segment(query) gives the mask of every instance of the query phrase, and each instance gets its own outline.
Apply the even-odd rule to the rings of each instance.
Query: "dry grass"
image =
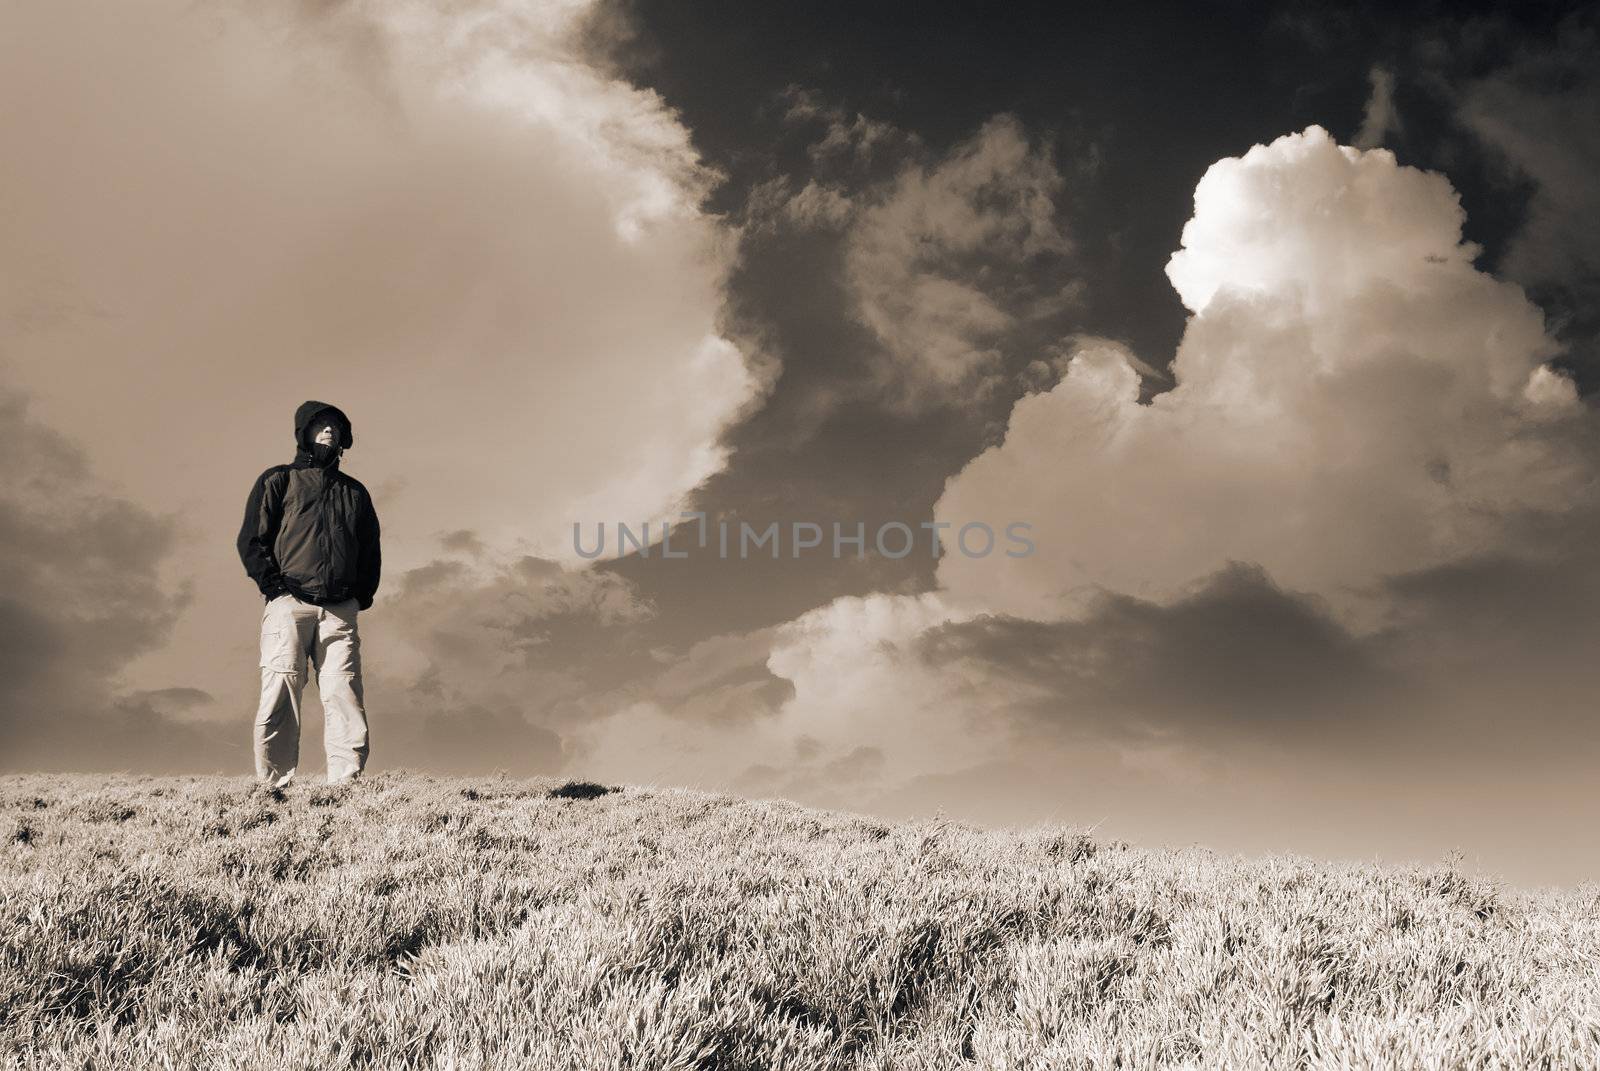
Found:
[[[1600,1065],[1600,891],[1517,893],[1445,867],[1404,869],[1144,851],[1061,829],[990,833],[947,822],[887,825],[856,816],[701,793],[526,781],[437,779],[400,771],[336,790],[306,784],[263,794],[242,778],[0,777],[0,1050],[13,1065],[58,1067],[271,1068],[409,1067],[603,1069],[1024,1068],[1575,1068]]]

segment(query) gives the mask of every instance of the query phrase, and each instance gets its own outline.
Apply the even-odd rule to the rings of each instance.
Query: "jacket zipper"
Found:
[[[332,598],[334,593],[331,588],[331,494],[332,480],[325,469],[323,475],[324,484],[320,505],[322,528],[320,540],[323,560],[323,592],[325,598]]]

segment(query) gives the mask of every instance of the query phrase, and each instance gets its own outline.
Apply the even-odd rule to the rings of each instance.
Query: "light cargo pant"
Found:
[[[254,752],[257,778],[280,786],[289,782],[297,772],[301,719],[301,701],[308,667],[318,675],[318,689],[325,716],[324,744],[327,758],[327,782],[336,784],[359,776],[368,756],[368,737],[361,676],[357,598],[329,606],[314,605],[287,593],[273,599],[264,607],[261,628],[261,697],[254,725]]]

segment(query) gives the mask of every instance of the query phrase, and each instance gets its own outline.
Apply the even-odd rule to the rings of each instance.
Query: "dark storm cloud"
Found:
[[[1166,606],[1121,595],[1108,595],[1082,620],[1051,622],[988,615],[931,629],[919,640],[921,657],[932,667],[968,662],[982,674],[1024,686],[1034,697],[1021,701],[1013,715],[1029,722],[1024,731],[1144,742],[1174,738],[1204,747],[1225,746],[1241,740],[1269,744],[1328,744],[1369,737],[1401,691],[1402,681],[1371,648],[1357,641],[1310,597],[1280,590],[1260,567],[1237,563],[1207,579],[1195,594]]]
[[[926,773],[876,784],[865,805],[887,816],[926,814],[938,805],[975,820],[999,823],[1108,820],[1107,831],[1160,843],[1200,841],[1226,850],[1320,852],[1363,857],[1435,858],[1455,844],[1515,880],[1578,881],[1594,873],[1588,832],[1600,818],[1590,773],[1600,754],[1597,721],[1600,573],[1591,550],[1600,528],[1592,516],[1524,553],[1504,552],[1389,578],[1381,592],[1390,612],[1385,627],[1358,636],[1328,616],[1315,600],[1279,589],[1257,569],[1237,565],[1208,579],[1191,597],[1163,606],[1114,596],[1081,621],[1051,623],[990,616],[933,628],[915,644],[923,666],[947,680],[946,702],[974,708],[985,740],[1008,738],[1009,744],[959,770]]]
[[[1468,211],[1468,235],[1493,263],[1522,222],[1522,211],[1477,138],[1452,120],[1456,104],[1432,83],[1459,84],[1467,69],[1422,77],[1418,43],[1484,23],[1492,4],[1450,23],[1433,5],[1286,5],[1268,19],[1240,8],[1132,4],[1076,18],[1053,5],[1014,4],[1002,20],[975,9],[922,9],[910,29],[901,14],[864,5],[683,5],[654,0],[603,2],[595,18],[629,24],[625,45],[607,50],[627,74],[677,108],[701,153],[727,176],[708,204],[742,223],[738,260],[729,278],[724,325],[745,349],[780,360],[783,373],[762,408],[725,435],[731,464],[696,490],[695,507],[738,520],[926,520],[945,480],[999,436],[1013,400],[1054,381],[1077,336],[1120,341],[1154,373],[1176,349],[1186,315],[1162,272],[1190,212],[1195,183],[1215,160],[1318,122],[1346,141],[1365,128],[1413,165],[1448,169]],[[950,411],[920,414],[894,411],[875,376],[886,349],[883,336],[863,321],[849,269],[865,216],[907,169],[929,174],[997,116],[1006,115],[1063,182],[1052,195],[1056,226],[1072,243],[1071,255],[981,265],[947,276],[962,285],[997,271],[1010,280],[991,301],[1015,313],[1006,338],[970,348],[997,351],[1002,374],[993,393],[970,392]],[[841,595],[930,589],[929,562],[872,558],[866,563],[822,559],[731,567],[623,561],[614,566],[670,612],[673,643],[774,624]],[[919,272],[860,272],[892,289],[879,308],[914,308]],[[1076,286],[1070,310],[1031,317],[1026,292],[1057,293]],[[1545,32],[1553,16],[1518,10],[1507,15],[1509,37]],[[1171,387],[1171,377],[1145,375],[1146,395]],[[1489,27],[1470,32],[1489,43],[1506,38]]]
[[[1075,326],[1077,311],[1066,224],[1057,211],[1063,185],[1050,147],[1008,116],[992,117],[940,154],[893,124],[841,107],[815,91],[791,85],[774,91],[767,103],[780,143],[793,146],[790,170],[762,178],[743,205],[740,247],[727,289],[724,329],[748,351],[765,353],[783,369],[763,406],[723,438],[734,461],[695,490],[691,506],[732,524],[804,521],[874,531],[889,521],[915,525],[928,518],[945,480],[992,437],[1011,399],[1033,382],[1032,366]],[[754,630],[788,619],[837,595],[927,587],[932,558],[889,559],[870,553],[865,559],[810,556],[803,560],[648,562],[633,557],[610,565],[656,602],[686,607],[661,627],[660,641],[680,646],[716,632]]]
[[[1552,332],[1571,348],[1565,362],[1590,390],[1600,383],[1600,198],[1600,74],[1596,73],[1595,56],[1600,53],[1600,16],[1591,11],[1584,16],[1574,15],[1561,24],[1552,40],[1521,46],[1508,63],[1462,85],[1457,92],[1460,119],[1519,177],[1531,185],[1522,226],[1513,235],[1501,261],[1502,273],[1528,287],[1532,297],[1546,310]]]
[[[0,556],[0,765],[7,769],[131,769],[161,771],[191,768],[193,763],[223,762],[246,743],[171,718],[210,699],[206,692],[185,686],[119,695],[117,676],[135,657],[161,646],[190,599],[189,584],[172,580],[177,524],[119,497],[99,480],[76,442],[31,417],[26,395],[0,384]]]
[[[1035,144],[1014,116],[995,115],[942,155],[928,154],[918,139],[887,123],[827,106],[813,93],[789,86],[783,130],[812,138],[798,172],[780,174],[753,187],[746,202],[740,255],[730,283],[729,317],[740,333],[783,362],[784,371],[773,397],[736,435],[740,445],[774,439],[796,448],[823,434],[838,409],[852,404],[906,418],[933,408],[972,431],[986,416],[973,397],[1014,396],[999,380],[1031,357],[1039,336],[1057,338],[1070,321],[1075,289],[1064,222],[1057,212],[1062,184],[1048,140]]]
[[[1528,540],[1526,552],[1493,554],[1394,578],[1384,587],[1391,609],[1391,623],[1371,642],[1381,645],[1393,663],[1419,679],[1423,698],[1401,724],[1417,726],[1419,736],[1432,729],[1431,746],[1442,754],[1491,766],[1547,767],[1553,777],[1572,763],[1600,759],[1600,725],[1594,717],[1596,695],[1600,695],[1600,665],[1592,655],[1600,644],[1600,567],[1592,550],[1600,534],[1600,518],[1591,510],[1575,515],[1562,533]]]

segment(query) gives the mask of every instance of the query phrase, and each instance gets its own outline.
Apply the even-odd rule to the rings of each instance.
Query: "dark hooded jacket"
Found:
[[[379,522],[367,488],[339,468],[340,452],[354,444],[351,422],[337,407],[314,400],[303,403],[296,411],[294,425],[297,449],[293,462],[268,468],[252,485],[236,546],[246,571],[267,600],[287,592],[306,602],[330,606],[356,597],[361,610],[370,608],[379,585],[381,565]],[[322,447],[309,440],[310,427],[319,414],[332,418],[339,424],[339,448]]]

